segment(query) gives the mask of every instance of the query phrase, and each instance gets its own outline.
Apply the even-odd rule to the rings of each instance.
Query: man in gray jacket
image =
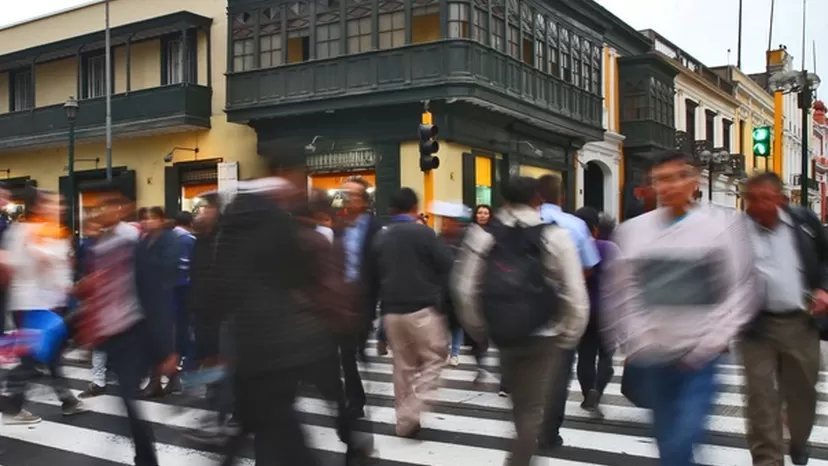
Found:
[[[512,391],[513,415],[517,436],[507,465],[512,466],[528,466],[537,448],[537,440],[544,416],[545,400],[551,381],[561,374],[555,374],[563,365],[562,359],[566,351],[576,347],[588,323],[589,306],[583,271],[576,247],[568,231],[551,223],[544,230],[541,237],[544,247],[542,261],[547,281],[556,289],[558,298],[556,318],[527,338],[524,344],[501,348],[501,361],[503,376],[509,380]],[[451,275],[458,317],[464,328],[475,341],[484,344],[488,341],[480,307],[480,290],[482,276],[486,266],[485,259],[495,242],[494,237],[475,224],[468,230],[458,262]],[[512,177],[502,192],[507,205],[495,215],[495,221],[508,227],[520,226],[527,228],[543,224],[539,209],[541,201],[537,194],[537,180],[525,177]]]

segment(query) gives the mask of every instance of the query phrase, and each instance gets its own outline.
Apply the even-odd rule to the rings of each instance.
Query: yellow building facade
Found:
[[[118,177],[129,173],[132,195],[140,206],[165,205],[169,208],[190,208],[196,195],[218,185],[218,164],[238,161],[238,179],[261,174],[255,130],[245,125],[228,123],[224,113],[227,30],[226,3],[218,0],[184,0],[178,3],[161,0],[116,0],[111,2],[112,122],[112,164]],[[0,169],[13,181],[25,180],[47,190],[60,190],[68,173],[68,125],[62,106],[71,97],[78,100],[76,163],[80,204],[87,203],[100,190],[115,189],[100,180],[106,163],[105,124],[105,64],[103,36],[105,13],[103,1],[0,30]]]

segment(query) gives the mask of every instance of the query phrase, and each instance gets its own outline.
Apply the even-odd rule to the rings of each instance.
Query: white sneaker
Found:
[[[459,360],[459,356],[451,356],[449,359],[449,365],[456,367],[458,366],[460,362]]]
[[[7,414],[3,414],[3,425],[32,425],[40,423],[42,421],[41,417],[35,415],[25,410],[21,410],[17,415],[11,416]]]

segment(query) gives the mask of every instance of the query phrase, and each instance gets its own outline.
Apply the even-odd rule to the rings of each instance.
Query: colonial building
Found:
[[[113,179],[108,183],[105,174],[106,71],[105,46],[105,12],[103,2],[96,2],[34,20],[0,29],[0,173],[7,175],[6,183],[15,189],[30,183],[67,194],[69,123],[63,104],[70,98],[77,99],[78,109],[74,124],[76,138],[76,172],[81,206],[91,204],[99,192],[117,190],[145,206],[164,205],[171,211],[190,207],[200,193],[218,187],[218,168],[222,165],[229,181],[237,178],[236,169],[245,177],[258,174],[255,133],[248,126],[228,123],[224,114],[225,88],[224,80],[226,35],[224,2],[217,0],[183,0],[175,3],[162,0],[119,0],[111,2],[111,102]]]
[[[426,101],[439,128],[441,165],[434,173],[434,199],[463,200],[466,204],[499,203],[495,185],[510,175],[556,173],[562,176],[570,205],[575,203],[575,154],[587,143],[604,140],[605,36],[611,31],[629,28],[592,1],[585,2],[530,0],[269,0],[229,0],[228,88],[226,110],[230,121],[245,123],[257,131],[259,154],[307,153],[310,186],[332,190],[345,178],[356,174],[375,182],[378,211],[385,211],[387,195],[402,185],[424,192],[415,132]]]
[[[675,80],[675,109],[676,147],[695,157],[702,171],[699,196],[702,201],[733,208],[739,207],[739,183],[745,170],[744,159],[738,144],[738,126],[734,127],[741,106],[734,93],[734,83],[726,76],[715,73],[654,30],[645,30],[645,34],[653,40],[654,51],[667,59],[677,73]],[[710,153],[728,154],[727,163],[710,164],[701,157],[703,151]]]
[[[577,155],[577,196],[576,203],[578,207],[585,205],[596,209],[618,218],[622,210],[622,181],[624,177],[624,137],[621,130],[621,95],[619,59],[623,57],[638,57],[649,52],[651,48],[650,40],[618,19],[614,28],[606,33],[602,59],[603,69],[602,89],[604,98],[603,115],[604,138],[600,141],[587,143]],[[672,75],[664,80],[666,88],[672,88]],[[628,72],[625,77],[629,79],[637,79]],[[625,86],[624,91],[630,90]]]
[[[828,202],[825,201],[828,196],[828,119],[826,119],[826,107],[823,101],[817,100],[813,107],[813,136],[811,145],[814,162],[813,164],[815,176],[819,188],[820,208],[818,212],[823,223],[828,222]]]

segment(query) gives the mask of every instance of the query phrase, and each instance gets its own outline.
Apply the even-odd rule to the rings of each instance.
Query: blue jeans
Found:
[[[453,331],[451,337],[451,349],[450,356],[459,356],[460,348],[463,343],[464,339],[464,331],[462,327],[459,327]]]
[[[660,466],[693,466],[693,447],[704,439],[707,416],[711,411],[716,388],[715,376],[717,363],[715,359],[700,369],[691,369],[681,368],[674,365],[651,367],[646,370],[653,406],[653,422],[654,434],[660,453]]]
[[[387,338],[383,320],[384,319],[380,318],[376,335],[378,342],[387,343]]]

